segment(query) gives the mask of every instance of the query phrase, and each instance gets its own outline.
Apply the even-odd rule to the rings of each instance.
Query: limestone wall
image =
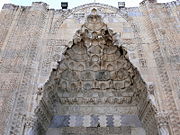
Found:
[[[144,0],[140,5],[140,7],[119,9],[109,6],[95,3],[85,5],[68,10],[59,10],[49,9],[47,4],[39,2],[32,3],[32,5],[28,7],[18,6],[11,4],[4,5],[4,6],[0,14],[0,120],[0,134],[10,135],[8,134],[20,135],[25,132],[26,126],[30,126],[33,121],[32,115],[35,108],[41,95],[41,88],[48,79],[52,70],[52,68],[56,66],[56,61],[61,60],[61,55],[69,44],[68,42],[72,40],[74,34],[84,22],[87,15],[89,15],[92,8],[96,8],[106,24],[115,32],[119,33],[119,35],[122,45],[127,49],[130,61],[138,68],[142,77],[149,87],[148,87],[152,93],[152,99],[155,95],[156,103],[159,114],[164,110],[169,117],[170,121],[170,128],[173,135],[177,135],[180,134],[179,128],[178,126],[180,113],[179,109],[180,95],[180,78],[179,80],[180,72],[179,73],[180,65],[180,49],[179,45],[180,39],[180,28],[179,24],[180,8],[180,4],[179,0],[164,4],[152,3],[147,0]]]

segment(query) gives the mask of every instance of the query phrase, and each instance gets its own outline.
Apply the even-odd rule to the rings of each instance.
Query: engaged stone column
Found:
[[[34,116],[27,118],[25,125],[24,134],[25,135],[37,135],[36,130],[36,124],[37,118],[36,120],[35,116]]]
[[[157,101],[155,97],[155,92],[154,94],[155,90],[155,85],[153,83],[149,83],[148,88],[148,98],[152,104],[154,108],[155,107],[156,109],[157,105]]]
[[[25,125],[23,135],[35,135],[39,134],[37,132],[37,117],[32,114],[28,115],[30,116],[27,116]],[[31,110],[35,110],[31,112],[34,112],[40,101],[42,97],[42,94],[43,90],[42,86],[38,86],[38,90],[37,92],[35,97],[34,95],[33,102],[33,109]]]
[[[168,124],[169,119],[168,121],[168,117],[167,113],[163,112],[161,112],[157,114],[157,120],[158,124],[159,132],[160,135],[170,135],[169,122]]]

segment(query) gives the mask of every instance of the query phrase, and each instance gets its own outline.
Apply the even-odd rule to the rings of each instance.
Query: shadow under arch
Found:
[[[143,127],[147,135],[157,135],[158,133],[156,118],[155,119],[156,112],[156,108],[148,97],[148,93],[146,85],[136,67],[134,67],[126,56],[127,52],[122,46],[118,46],[118,40],[116,34],[111,30],[107,26],[102,20],[101,16],[97,14],[96,9],[93,9],[91,14],[87,18],[86,22],[82,25],[81,29],[76,32],[71,45],[63,54],[63,58],[58,64],[57,68],[52,71],[49,79],[44,86],[43,91],[43,95],[38,106],[35,111],[35,113],[37,120],[34,130],[34,135],[45,135],[49,127],[53,128],[74,127],[119,127],[123,126],[136,127]],[[78,109],[74,110],[74,107],[78,107]],[[100,107],[102,109],[96,109]],[[83,120],[86,121],[84,124]]]

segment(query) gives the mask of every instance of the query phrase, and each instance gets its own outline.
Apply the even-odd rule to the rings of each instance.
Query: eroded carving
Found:
[[[93,9],[91,14],[87,18],[87,20],[84,25],[82,25],[81,29],[77,31],[74,37],[70,47],[65,51],[63,59],[58,65],[57,68],[52,71],[49,81],[45,84],[44,89],[44,95],[37,110],[38,117],[41,117],[40,114],[46,118],[46,126],[53,115],[53,111],[58,111],[57,105],[77,105],[78,107],[77,112],[80,111],[82,104],[83,106],[94,105],[106,105],[110,104],[114,105],[133,106],[137,106],[138,111],[133,113],[138,114],[139,112],[139,116],[142,120],[148,120],[154,117],[155,111],[151,103],[147,101],[148,92],[145,84],[136,68],[132,65],[126,55],[127,51],[121,46],[117,47],[119,39],[117,39],[117,34],[107,27],[107,26],[103,21],[100,15],[97,15],[96,9]],[[44,108],[42,107],[47,104],[48,108]],[[49,112],[49,117],[45,112]],[[48,128],[44,126],[44,131]],[[50,110],[49,108],[54,108]]]

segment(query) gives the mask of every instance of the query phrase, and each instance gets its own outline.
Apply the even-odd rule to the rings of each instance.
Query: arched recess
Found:
[[[158,133],[156,118],[155,119],[156,109],[149,98],[147,88],[138,71],[131,63],[128,58],[126,50],[122,46],[118,46],[120,41],[116,38],[117,34],[107,27],[107,26],[102,20],[101,16],[96,14],[96,9],[93,9],[91,15],[88,16],[86,22],[82,26],[75,34],[71,47],[67,48],[63,55],[63,59],[58,62],[57,68],[52,71],[49,79],[44,86],[43,91],[43,95],[35,112],[37,119],[35,127],[33,130],[34,134],[40,135],[44,135],[48,129],[48,127],[103,127],[119,127],[123,126],[136,127],[142,127],[146,130],[146,135],[157,135]],[[78,123],[74,120],[78,119]]]

